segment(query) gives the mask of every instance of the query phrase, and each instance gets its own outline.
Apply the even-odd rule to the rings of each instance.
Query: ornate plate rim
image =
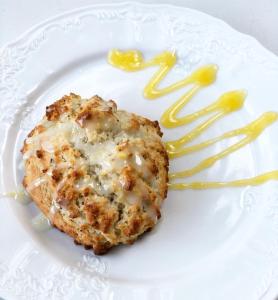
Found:
[[[170,4],[156,4],[152,3],[150,4],[135,2],[131,2],[127,2],[111,3],[97,4],[93,5],[85,6],[67,11],[50,18],[38,24],[33,26],[28,30],[23,33],[17,38],[10,42],[0,48],[0,55],[6,50],[17,46],[24,42],[25,39],[31,36],[50,23],[61,18],[65,18],[69,17],[78,13],[82,13],[83,11],[92,10],[96,8],[101,8],[103,9],[111,7],[117,8],[126,7],[140,7],[149,9],[153,7],[166,8],[180,9],[184,11],[196,13],[200,14],[209,19],[215,22],[220,24],[221,26],[225,26],[228,30],[232,31],[239,35],[239,34],[246,39],[248,39],[248,43],[255,43],[254,47],[260,47],[260,50],[264,52],[264,54],[273,60],[274,58],[278,63],[278,57],[273,53],[262,45],[258,40],[251,36],[247,34],[242,33],[238,31],[222,20],[204,13],[197,10]],[[0,165],[2,165],[2,155],[0,158]],[[1,178],[1,187],[3,183]],[[1,74],[1,68],[0,70],[0,76]],[[1,151],[2,154],[2,148]]]

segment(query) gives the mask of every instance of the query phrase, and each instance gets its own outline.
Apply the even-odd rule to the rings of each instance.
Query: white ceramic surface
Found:
[[[278,214],[278,196],[277,183],[271,182],[262,186],[201,191],[171,191],[163,207],[162,219],[155,230],[131,246],[118,247],[105,256],[99,257],[74,245],[71,239],[54,229],[44,232],[38,232],[32,227],[31,220],[38,212],[32,203],[24,207],[12,199],[2,197],[0,209],[1,222],[0,235],[0,296],[9,299],[239,299],[262,299],[277,278]],[[186,110],[193,111],[211,102],[226,91],[243,88],[248,91],[248,97],[242,110],[224,119],[206,133],[206,137],[216,136],[220,133],[246,124],[266,111],[277,110],[278,79],[278,58],[266,50],[250,37],[237,32],[221,21],[196,11],[168,6],[151,6],[139,4],[119,4],[90,7],[77,10],[50,20],[32,29],[18,40],[1,50],[0,61],[1,157],[1,193],[15,191],[22,179],[22,165],[19,150],[26,135],[41,117],[47,104],[67,93],[74,92],[86,97],[97,94],[107,99],[114,98],[120,107],[158,120],[162,113],[177,97],[181,91],[151,102],[142,97],[142,91],[154,69],[133,73],[126,73],[110,66],[106,60],[110,48],[140,49],[147,58],[167,49],[177,51],[179,63],[165,82],[177,80],[204,64],[215,63],[220,67],[216,83],[200,92]],[[191,180],[228,180],[252,176],[261,172],[278,168],[277,124],[274,124],[255,142],[196,176]],[[171,162],[171,170],[192,166],[202,158],[223,148],[228,142],[223,142],[205,152],[192,155]],[[184,129],[165,130],[164,140],[179,136]]]
[[[247,1],[237,0],[229,1],[215,0],[141,0],[138,2],[147,3],[160,4],[165,3],[177,5],[198,10],[223,20],[241,32],[249,34],[257,39],[268,49],[272,51],[277,55],[278,53],[278,39],[274,38],[278,35],[278,0],[252,0]],[[44,1],[30,0],[26,1],[22,0],[0,0],[0,26],[1,30],[0,37],[0,47],[14,39],[34,25],[58,14],[80,7],[94,4],[110,2],[115,3],[122,2],[122,0],[52,0]]]

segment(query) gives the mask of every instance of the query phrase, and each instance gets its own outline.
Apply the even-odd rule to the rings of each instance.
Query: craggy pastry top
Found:
[[[117,110],[117,105],[111,100],[106,102],[97,96],[87,99],[81,99],[79,95],[69,94],[46,108],[46,114],[41,123],[32,130],[25,141],[22,151],[25,162],[26,173],[23,183],[30,195],[54,225],[73,236],[78,243],[93,247],[95,252],[104,252],[114,245],[121,243],[131,243],[141,234],[155,225],[160,215],[160,206],[167,193],[168,169],[168,157],[161,139],[162,134],[158,123],[125,111]]]

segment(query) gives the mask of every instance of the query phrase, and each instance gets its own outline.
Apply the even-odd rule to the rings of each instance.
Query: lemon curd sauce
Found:
[[[203,189],[225,187],[235,187],[251,185],[258,185],[270,180],[278,180],[278,170],[267,172],[254,177],[232,181],[224,182],[204,182],[174,183],[173,180],[192,176],[214,165],[214,163],[222,159],[253,141],[269,126],[278,119],[278,113],[274,112],[266,112],[252,122],[243,127],[226,132],[216,137],[191,146],[185,146],[206,131],[209,127],[222,118],[242,108],[246,97],[245,91],[241,90],[236,90],[227,92],[222,95],[211,104],[193,113],[178,118],[178,115],[181,111],[201,89],[214,83],[218,69],[217,65],[212,64],[201,67],[183,79],[163,88],[158,88],[158,86],[174,66],[177,60],[176,54],[173,52],[165,51],[149,60],[145,61],[140,51],[134,50],[122,52],[118,50],[111,50],[108,56],[108,60],[110,64],[125,71],[132,72],[142,70],[149,67],[155,66],[159,67],[144,89],[144,97],[148,99],[156,99],[187,86],[191,88],[175,102],[162,114],[160,122],[165,128],[175,128],[189,124],[202,117],[208,115],[208,119],[203,122],[188,133],[176,140],[165,142],[170,159],[174,159],[178,157],[199,151],[223,140],[233,137],[240,136],[240,140],[223,150],[201,161],[193,167],[182,171],[169,174],[170,180],[169,187],[172,189]]]

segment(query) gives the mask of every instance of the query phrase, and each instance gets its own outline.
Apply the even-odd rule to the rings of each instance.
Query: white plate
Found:
[[[74,245],[71,239],[54,229],[41,233],[32,228],[31,219],[38,212],[33,204],[24,206],[6,197],[1,198],[0,215],[1,222],[0,233],[0,296],[9,299],[239,299],[263,299],[272,287],[277,287],[278,205],[277,183],[270,182],[259,187],[233,188],[199,191],[171,191],[163,207],[162,220],[153,232],[147,235],[132,246],[122,246],[101,257],[95,257],[92,253]],[[226,91],[243,88],[248,91],[248,97],[242,110],[231,115],[210,128],[206,134],[211,137],[224,131],[244,125],[266,111],[278,109],[278,59],[250,37],[237,32],[221,21],[196,11],[172,6],[132,4],[131,3],[87,7],[59,16],[37,26],[25,34],[19,39],[1,50],[0,61],[1,84],[0,89],[2,169],[2,193],[16,190],[22,178],[20,147],[26,134],[42,116],[46,105],[72,91],[85,97],[97,94],[107,99],[112,98],[116,100],[119,107],[144,115],[152,119],[158,119],[165,108],[176,99],[179,92],[155,101],[148,101],[142,97],[142,90],[155,69],[132,73],[127,73],[114,68],[106,62],[107,54],[111,48],[130,49],[140,49],[147,58],[166,50],[176,50],[179,58],[179,63],[166,81],[176,81],[203,64],[216,63],[219,67],[217,82],[197,95],[188,110],[192,111],[215,99]],[[278,168],[277,124],[273,124],[253,143],[193,178],[195,180],[228,180],[253,176],[261,172]],[[200,153],[179,159],[179,165],[190,167],[208,153]],[[165,140],[178,136],[179,130],[165,130]],[[212,148],[211,153],[223,148],[226,142]],[[174,161],[171,166],[172,171],[181,167]]]

